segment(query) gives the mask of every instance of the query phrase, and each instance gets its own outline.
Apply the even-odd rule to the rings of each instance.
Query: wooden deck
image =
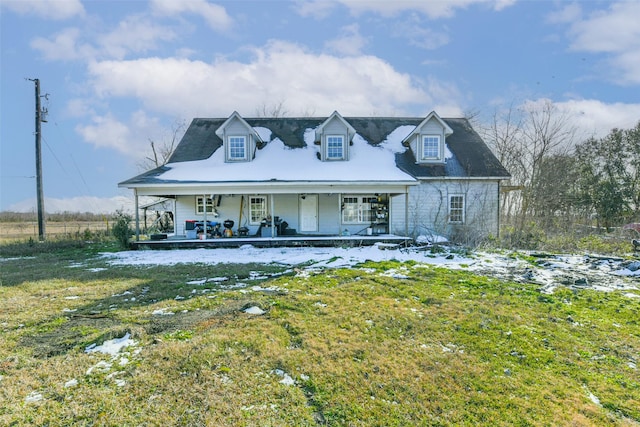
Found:
[[[257,247],[336,247],[347,246],[351,247],[370,246],[379,243],[394,245],[404,245],[410,243],[413,239],[409,237],[386,234],[387,235],[362,236],[358,235],[344,236],[315,236],[307,235],[264,237],[249,236],[245,237],[212,238],[204,240],[170,236],[165,239],[157,240],[144,240],[131,242],[133,249],[166,249],[189,248],[230,248],[251,245]]]

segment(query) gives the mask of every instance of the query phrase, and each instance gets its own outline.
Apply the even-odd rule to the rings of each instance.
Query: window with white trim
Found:
[[[465,215],[464,216],[465,206],[465,200],[464,195],[449,195],[449,223],[464,223]]]
[[[422,159],[425,160],[432,159],[436,159],[440,158],[440,135],[422,135]]]
[[[247,159],[247,138],[244,136],[230,136],[227,138],[228,152],[228,159],[232,161],[239,161]]]
[[[360,224],[371,223],[372,219],[371,201],[377,198],[370,196],[344,195],[342,202],[342,223],[347,224]]]
[[[196,196],[196,214],[204,214],[205,208],[204,197],[200,196]],[[208,214],[214,212],[214,206],[213,199],[210,197],[206,197],[206,211]]]
[[[344,144],[345,139],[343,135],[328,135],[326,138],[326,160],[341,160],[345,158],[344,151],[345,153]]]
[[[249,222],[253,225],[257,225],[261,223],[261,221],[267,217],[267,198],[264,196],[250,196],[249,199]]]

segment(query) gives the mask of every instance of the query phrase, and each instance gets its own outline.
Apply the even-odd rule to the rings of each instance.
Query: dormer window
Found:
[[[254,158],[258,144],[263,142],[260,136],[253,127],[246,122],[236,111],[229,118],[216,129],[215,134],[222,142],[224,146],[225,162],[246,162],[250,161]]]
[[[439,159],[441,150],[440,147],[440,142],[441,140],[440,135],[422,135],[422,160],[432,160]]]
[[[336,111],[315,129],[315,142],[321,146],[319,158],[323,161],[348,161],[350,156],[349,147],[352,140],[356,133],[355,129]]]
[[[344,152],[345,154],[344,143],[345,139],[343,135],[328,135],[326,138],[326,160],[343,160],[345,157]]]
[[[409,146],[415,157],[417,163],[422,164],[441,164],[445,162],[444,149],[446,138],[453,133],[451,127],[434,112],[431,112],[408,136],[404,138],[402,142],[405,146]]]
[[[247,138],[244,136],[229,136],[227,141],[228,151],[228,159],[231,161],[242,161],[247,160]]]

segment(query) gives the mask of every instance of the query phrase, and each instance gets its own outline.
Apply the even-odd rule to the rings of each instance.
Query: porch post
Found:
[[[342,236],[342,202],[343,196],[342,198],[342,193],[337,193],[338,199],[338,236]]]
[[[177,237],[178,233],[177,213],[177,196],[175,196],[173,200],[173,213],[174,237]]]
[[[137,189],[134,189],[134,201],[135,217],[136,229],[135,231],[136,241],[140,241],[139,217],[139,201]]]
[[[204,215],[203,226],[204,230],[203,239],[206,240],[207,238],[207,199],[206,195],[203,194],[203,205]],[[212,202],[213,204],[213,199]]]
[[[409,219],[409,212],[408,214],[409,208],[409,188],[407,185],[405,188],[405,237],[409,237],[409,231],[408,233],[409,225],[408,223]]]
[[[274,238],[275,236],[275,211],[274,194],[270,194],[270,201],[271,221],[271,237]]]

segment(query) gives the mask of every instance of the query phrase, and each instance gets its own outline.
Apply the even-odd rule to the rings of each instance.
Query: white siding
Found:
[[[446,236],[453,240],[463,242],[473,242],[491,235],[496,236],[498,232],[498,183],[493,181],[424,181],[420,185],[410,188],[409,195],[408,222],[408,231],[410,236],[416,236],[424,233],[428,230],[434,233]],[[405,226],[405,195],[398,195],[391,198],[391,232],[395,234],[404,234]],[[464,195],[465,201],[465,222],[461,224],[449,224],[448,219],[448,204],[449,196],[454,194]]]
[[[340,230],[340,204],[339,206],[340,196],[337,194],[319,194],[319,227],[320,233],[327,234],[339,234]]]

